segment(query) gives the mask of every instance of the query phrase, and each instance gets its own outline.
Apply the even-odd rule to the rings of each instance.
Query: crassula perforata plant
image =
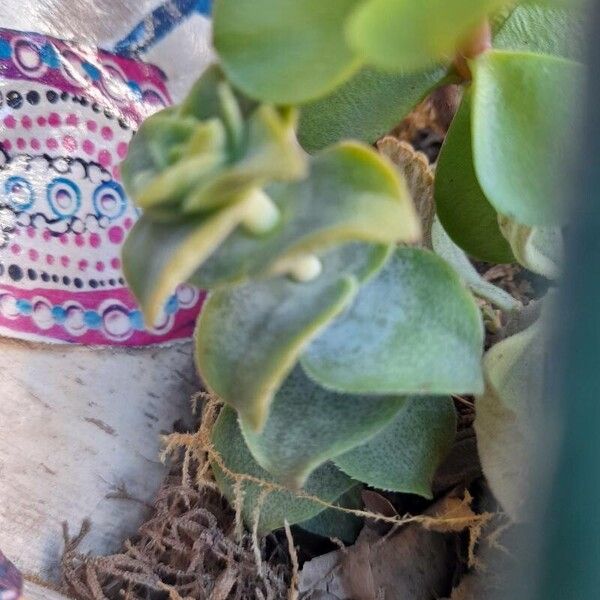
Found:
[[[433,474],[454,440],[456,422],[451,394],[471,394],[482,397],[481,435],[502,406],[511,419],[521,398],[511,367],[495,347],[482,363],[485,328],[473,292],[507,311],[518,308],[515,301],[480,278],[466,256],[493,262],[518,262],[546,277],[556,278],[560,271],[562,208],[559,175],[569,153],[567,131],[574,121],[573,97],[581,85],[582,67],[578,63],[582,15],[563,8],[493,1],[311,0],[216,0],[214,10],[214,42],[220,62],[203,74],[184,102],[147,119],[135,137],[122,171],[126,188],[144,212],[128,238],[124,253],[125,276],[152,323],[177,284],[188,280],[209,292],[196,329],[196,362],[204,384],[226,403],[213,430],[213,443],[229,470],[305,491],[304,497],[279,489],[264,496],[258,483],[244,483],[243,515],[251,523],[260,497],[260,532],[290,523],[349,539],[355,524],[346,515],[333,520],[308,495],[345,506],[357,506],[360,484],[430,497]],[[421,193],[435,198],[435,218],[425,218],[417,187],[383,155],[367,145],[386,132],[430,92],[449,83],[461,84],[464,96],[448,133],[435,172],[421,168]],[[479,443],[493,488],[504,476],[486,453],[495,444]],[[539,336],[522,334],[501,342],[526,353]],[[234,497],[233,483],[216,463],[214,473],[226,497]]]

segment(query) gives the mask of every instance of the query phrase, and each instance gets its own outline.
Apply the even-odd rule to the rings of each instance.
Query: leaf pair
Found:
[[[490,51],[472,62],[473,84],[467,91],[441,152],[437,173],[435,195],[438,215],[444,228],[456,243],[474,257],[495,262],[510,262],[516,246],[505,237],[498,221],[499,214],[519,224],[542,228],[561,222],[563,218],[561,168],[569,159],[569,134],[576,126],[574,94],[581,88],[583,77],[582,67],[576,63],[554,56],[498,51]]]
[[[256,211],[256,201],[261,199],[253,194],[213,212],[173,221],[157,220],[152,214],[144,215],[131,232],[124,248],[125,272],[129,283],[150,321],[156,315],[176,285],[188,280],[202,287],[213,288],[242,282],[250,278],[274,276],[286,272],[294,262],[307,255],[326,251],[332,245],[361,240],[386,244],[399,240],[414,240],[420,231],[406,189],[393,170],[371,150],[348,142],[311,159],[309,178],[296,183],[271,185],[265,189],[278,214],[277,224],[268,232],[258,236],[240,225]],[[321,278],[315,285],[322,286]]]
[[[486,15],[504,3],[500,0],[427,0],[416,3],[402,0],[277,0],[219,0],[214,9],[214,42],[224,68],[230,79],[250,97],[279,104],[302,103],[324,95],[350,78],[362,66],[372,66],[403,73],[422,71],[443,60],[451,60],[461,41]]]
[[[391,0],[349,0],[324,3],[317,0],[221,0],[214,8],[215,45],[232,81],[252,97],[274,102],[303,104],[298,137],[306,150],[315,151],[349,137],[371,143],[387,132],[433,89],[456,79],[447,65],[462,35],[477,21],[505,2],[467,0],[414,2]],[[493,46],[498,49],[536,52],[578,59],[582,56],[584,14],[580,7],[560,8],[539,4],[527,3],[498,12],[493,20]],[[351,41],[359,44],[353,53]],[[352,28],[352,36],[344,30]]]
[[[348,516],[339,523],[342,513],[328,509],[324,503],[331,503],[350,508],[359,508],[357,479],[380,488],[431,497],[431,482],[436,469],[454,441],[456,420],[453,402],[448,398],[432,398],[385,399],[336,397],[309,383],[298,368],[280,392],[265,432],[259,436],[244,429],[245,441],[232,409],[225,406],[215,425],[212,438],[215,449],[221,457],[222,465],[213,458],[212,465],[219,487],[230,501],[241,501],[244,521],[250,528],[259,514],[258,529],[264,533],[282,527],[285,519],[291,524],[297,523],[309,530],[322,535],[337,534],[349,542],[357,531],[356,519]],[[265,463],[281,473],[278,461],[298,465],[298,458],[313,462],[313,468],[304,474],[301,492],[296,485],[299,481],[287,481],[293,489],[282,489],[272,471],[262,468]],[[247,476],[236,492],[235,478],[223,470],[223,466],[231,473]],[[309,500],[305,496],[315,496],[323,502]],[[248,449],[262,458],[257,462]],[[354,448],[352,440],[345,437],[344,431],[354,438]],[[334,464],[327,459],[335,456]]]
[[[308,520],[323,511],[326,507],[325,503],[334,503],[359,484],[340,471],[332,463],[326,463],[312,474],[307,482],[301,497],[298,492],[282,490],[276,486],[269,486],[273,481],[272,477],[254,461],[247,448],[238,425],[235,411],[226,406],[221,412],[213,428],[212,441],[215,449],[222,459],[222,465],[213,458],[211,462],[216,480],[223,495],[235,506],[237,502],[241,502],[243,520],[250,529],[258,516],[257,530],[261,535],[283,526],[286,520],[290,525]],[[305,498],[311,496],[318,498],[321,502]],[[264,481],[266,485],[257,484],[256,480]],[[242,481],[236,487],[236,479]],[[224,465],[229,473],[223,470]]]
[[[293,271],[304,260],[336,244],[362,240],[377,244],[416,239],[420,231],[406,189],[391,167],[371,150],[354,143],[341,144],[309,160],[296,142],[294,111],[255,104],[232,92],[216,67],[207,70],[180,107],[161,112],[146,121],[132,143],[130,154],[123,167],[127,188],[145,212],[128,237],[124,250],[124,268],[128,283],[141,304],[148,322],[154,323],[175,286],[187,280],[207,289],[241,283],[249,278],[270,277]]]
[[[209,297],[199,320],[196,336],[198,368],[205,384],[239,412],[245,427],[260,431],[266,423],[274,396],[298,360],[311,379],[327,389],[349,394],[388,395],[467,393],[477,391],[481,386],[479,363],[483,337],[480,317],[475,303],[454,272],[445,262],[428,251],[412,248],[398,248],[382,269],[385,252],[358,245],[341,247],[323,256],[323,273],[312,282],[299,284],[282,277],[217,291]]]

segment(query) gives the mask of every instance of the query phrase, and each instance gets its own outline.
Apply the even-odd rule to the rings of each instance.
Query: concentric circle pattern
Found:
[[[126,155],[129,141],[144,118],[170,103],[163,72],[151,65],[44,36],[0,29],[0,334],[27,339],[94,344],[143,345],[190,337],[203,295],[187,285],[175,290],[158,322],[149,327],[125,284],[121,269],[121,247],[140,213],[127,197],[120,180],[119,165]]]

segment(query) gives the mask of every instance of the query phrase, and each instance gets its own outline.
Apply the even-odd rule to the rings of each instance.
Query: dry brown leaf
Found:
[[[436,472],[432,486],[434,495],[455,487],[460,484],[467,485],[472,481],[481,475],[481,467],[477,451],[477,444],[475,434],[472,426],[458,431],[457,437],[453,446],[449,453]]]
[[[307,562],[300,574],[299,589],[303,600],[331,597],[314,595],[328,593],[335,600],[372,600],[389,599],[432,600],[446,593],[451,575],[449,568],[451,553],[449,536],[468,530],[470,536],[469,553],[472,558],[475,545],[491,515],[476,515],[471,507],[472,498],[467,491],[460,495],[457,488],[432,506],[423,516],[425,520],[407,525],[388,535],[382,535],[374,529],[365,526],[354,546],[335,551]],[[384,497],[374,492],[366,497],[378,507]]]
[[[372,513],[389,517],[393,517],[398,515],[397,511],[389,500],[379,493],[374,491],[364,489],[361,494],[365,510]],[[393,526],[393,524],[374,519],[367,519],[367,524],[381,535],[388,533]]]
[[[404,177],[412,197],[421,222],[423,233],[422,245],[431,249],[431,229],[435,213],[433,194],[434,173],[427,158],[422,152],[417,152],[409,143],[387,136],[377,142],[378,151],[393,162]]]
[[[462,499],[452,493],[441,499],[430,512],[431,516],[439,518],[424,524],[428,529],[444,533],[460,532],[470,527],[475,523],[481,523],[481,515],[475,514],[471,508],[472,498],[467,490]]]
[[[413,524],[387,537],[382,537],[373,530],[365,528],[354,546],[319,557],[306,563],[300,574],[299,589],[305,599],[314,598],[314,592],[327,592],[338,600],[377,600],[381,598],[409,598],[413,600],[432,600],[442,594],[447,584],[448,576],[447,568],[448,548],[444,535]]]

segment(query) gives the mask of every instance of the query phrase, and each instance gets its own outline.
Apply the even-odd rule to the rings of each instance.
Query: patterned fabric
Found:
[[[0,600],[20,600],[23,589],[23,582],[21,574],[17,569],[0,551]]]
[[[120,55],[134,57],[139,56],[171,32],[174,28],[178,27],[187,16],[194,12],[207,16],[211,15],[212,0],[169,0],[158,7],[134,28],[131,33],[115,45],[115,52]]]
[[[171,102],[162,72],[158,68],[91,48],[64,42],[49,37],[0,29],[0,334],[26,339],[71,342],[86,344],[145,345],[189,337],[203,297],[191,286],[181,286],[168,301],[159,323],[147,329],[133,297],[126,287],[121,269],[120,252],[123,241],[139,215],[121,186],[118,163],[125,157],[129,141],[142,119]]]

